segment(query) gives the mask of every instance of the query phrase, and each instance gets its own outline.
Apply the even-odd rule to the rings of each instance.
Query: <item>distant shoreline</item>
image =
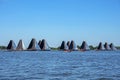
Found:
[[[0,46],[0,50],[7,50],[7,46]],[[90,47],[90,50],[96,50],[97,46],[95,47],[94,48],[91,44],[89,47]],[[60,50],[59,47],[51,47],[51,50]],[[120,50],[120,46],[114,46],[119,50]],[[78,48],[79,50],[79,46],[77,46]]]

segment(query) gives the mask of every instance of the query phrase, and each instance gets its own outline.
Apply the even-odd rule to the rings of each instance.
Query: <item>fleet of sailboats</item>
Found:
[[[28,47],[26,49],[24,42],[23,43],[22,39],[20,39],[17,45],[17,47],[14,41],[12,40],[9,41],[7,48],[7,50],[14,51],[50,51],[51,49],[51,47],[50,47],[45,39],[39,40],[38,44],[35,38],[31,38],[33,39],[31,40]],[[76,41],[71,40],[71,42],[69,41],[68,40],[66,44],[66,41],[62,41],[61,45],[60,45],[59,49],[63,51],[79,51],[77,50],[84,51],[89,51],[90,49],[90,48],[86,41],[83,41],[81,46],[78,48],[78,47],[75,42]],[[114,45],[113,43],[109,44],[106,42],[104,43],[106,44],[102,44],[102,42],[100,42],[96,49],[98,51],[104,51],[117,50],[117,49]]]

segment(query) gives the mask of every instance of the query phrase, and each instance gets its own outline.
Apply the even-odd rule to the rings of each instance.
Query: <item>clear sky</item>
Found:
[[[73,40],[79,45],[81,44],[83,40],[87,41],[88,44],[97,45],[100,41],[104,43],[104,42],[108,42],[108,43],[112,42],[116,45],[120,45],[120,0],[0,0],[0,45],[7,45],[10,39],[14,40],[16,44],[18,43],[19,39],[23,39],[23,40],[27,47],[29,42],[30,42],[31,38],[36,38],[37,41],[44,38],[48,41],[49,45],[55,47],[60,45],[62,40],[68,41],[69,40]]]

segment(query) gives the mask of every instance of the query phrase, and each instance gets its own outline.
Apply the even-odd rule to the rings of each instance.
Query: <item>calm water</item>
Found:
[[[97,51],[79,52],[80,51],[72,52],[68,52],[56,51],[46,51],[44,52],[40,51],[26,52],[28,51],[22,52],[16,52],[0,51],[0,80],[120,80],[120,51]]]

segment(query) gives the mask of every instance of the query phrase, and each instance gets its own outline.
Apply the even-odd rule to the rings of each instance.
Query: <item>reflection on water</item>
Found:
[[[40,51],[26,52],[28,51],[20,52],[16,52],[0,51],[0,80],[119,80],[120,78],[120,51],[97,51],[79,52],[80,51],[70,52],[54,51]]]

